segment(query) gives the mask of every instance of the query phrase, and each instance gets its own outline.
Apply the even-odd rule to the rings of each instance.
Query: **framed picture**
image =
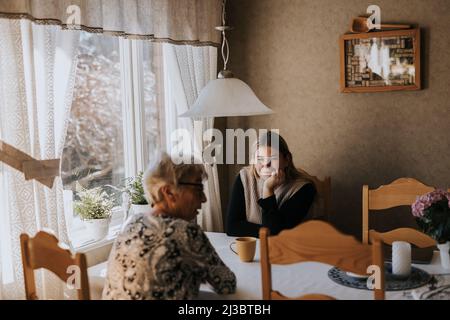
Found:
[[[341,62],[341,92],[373,92],[407,90],[421,90],[420,73],[420,28],[403,30],[385,31],[342,35],[340,40]]]

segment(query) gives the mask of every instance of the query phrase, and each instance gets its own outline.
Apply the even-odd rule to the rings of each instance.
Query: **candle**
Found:
[[[409,276],[411,271],[411,246],[408,242],[400,241],[394,241],[392,244],[392,274],[399,276]]]

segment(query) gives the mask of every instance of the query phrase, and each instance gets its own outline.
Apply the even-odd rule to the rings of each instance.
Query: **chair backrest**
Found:
[[[417,230],[410,228],[399,228],[387,232],[381,233],[374,230],[369,230],[369,242],[373,242],[374,240],[378,240],[386,244],[391,245],[395,241],[404,241],[412,244],[419,248],[426,248],[431,247],[436,245],[437,243],[434,239],[427,235]]]
[[[379,286],[374,289],[374,299],[384,299],[384,262],[381,242],[376,239],[372,245],[363,244],[351,236],[343,234],[326,222],[316,220],[303,223],[292,229],[282,231],[277,236],[269,236],[269,228],[260,228],[260,246],[263,299],[267,300],[276,299],[289,299],[279,292],[272,289],[271,264],[279,264],[283,265],[309,261],[324,263],[338,267],[342,270],[359,274],[367,274],[368,267],[374,265],[379,267]],[[296,299],[334,299],[329,296],[320,294],[311,294]]]
[[[317,177],[311,175],[302,169],[298,168],[296,169],[307,179],[314,183],[317,193],[316,198],[312,206],[308,215],[307,220],[314,218],[324,218],[328,221],[330,220],[331,206],[331,177],[328,176],[321,180]]]
[[[74,272],[79,272],[79,278],[75,277],[79,282],[79,289],[77,287],[78,299],[83,300],[90,300],[88,277],[87,274],[87,266],[85,254],[77,253],[73,256],[69,250],[61,248],[58,244],[58,239],[53,235],[43,231],[39,231],[34,238],[30,238],[27,234],[21,234],[20,238],[21,244],[22,258],[25,286],[26,300],[38,300],[35,283],[34,270],[42,268],[49,270],[58,276],[62,281],[67,282],[68,278],[74,275]]]
[[[362,192],[362,233],[363,243],[369,243],[369,210],[382,210],[400,206],[408,206],[412,205],[418,196],[425,194],[434,190],[434,188],[426,185],[412,178],[400,178],[387,185],[383,185],[376,189],[369,189],[368,185],[364,185]],[[401,234],[405,234],[403,230]]]

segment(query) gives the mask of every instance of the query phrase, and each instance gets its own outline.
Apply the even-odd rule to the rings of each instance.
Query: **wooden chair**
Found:
[[[434,246],[438,243],[433,239],[427,235],[417,230],[410,228],[399,228],[394,230],[382,233],[372,230],[369,231],[369,242],[376,240],[380,241],[391,246],[394,241],[404,241],[412,244],[419,248],[426,248]]]
[[[367,184],[363,186],[362,195],[362,233],[363,243],[369,243],[369,210],[382,210],[400,206],[411,206],[418,196],[425,194],[434,190],[434,188],[426,185],[412,178],[400,178],[387,185],[383,185],[376,189],[370,190]],[[414,240],[410,237],[420,237],[415,240],[421,245],[428,244],[435,241],[426,235],[418,236],[418,233],[411,233],[406,231],[407,227],[398,231],[389,233],[386,237],[390,241],[396,237],[403,236],[407,237],[401,239],[407,239]],[[383,235],[378,235],[379,239]]]
[[[367,274],[367,268],[372,265],[379,266],[380,286],[374,290],[374,299],[383,300],[385,295],[384,276],[384,262],[381,242],[375,239],[372,245],[363,244],[351,236],[342,234],[329,224],[322,221],[308,221],[292,229],[283,231],[275,236],[269,236],[269,228],[260,228],[260,247],[262,280],[263,300],[274,300],[291,299],[272,289],[271,264],[278,264],[283,265],[309,261],[320,262],[335,266],[345,271],[361,274]],[[309,294],[296,298],[297,300],[312,299],[329,300],[334,298],[330,296],[321,294]]]
[[[307,179],[314,183],[317,193],[317,200],[313,204],[311,213],[308,215],[307,219],[316,218],[320,218],[324,217],[328,221],[330,220],[331,212],[331,177],[327,176],[322,180],[315,176],[309,174],[301,168],[296,169]]]
[[[74,274],[68,267],[77,266],[80,271],[80,287],[77,291],[79,300],[89,300],[90,298],[86,258],[84,254],[78,253],[73,257],[69,250],[61,248],[58,244],[58,240],[55,236],[43,231],[39,231],[34,238],[30,238],[27,234],[21,234],[20,238],[21,244],[22,260],[25,284],[26,300],[38,300],[35,284],[34,270],[42,268],[49,270],[56,274],[61,280],[66,282]]]

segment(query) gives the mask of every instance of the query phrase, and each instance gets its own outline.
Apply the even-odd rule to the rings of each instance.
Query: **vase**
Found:
[[[447,241],[447,242],[440,244],[437,245],[438,249],[439,249],[440,255],[441,264],[444,269],[450,269],[450,256],[449,252],[450,246],[450,241]]]

